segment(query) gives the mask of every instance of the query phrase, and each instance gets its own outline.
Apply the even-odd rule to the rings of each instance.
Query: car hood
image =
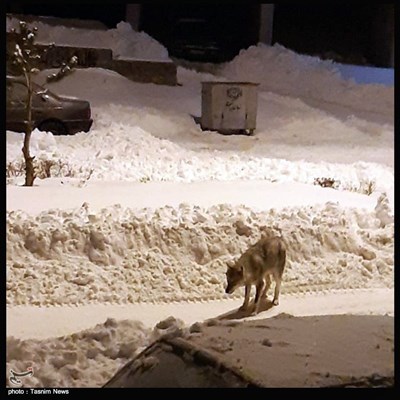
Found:
[[[57,95],[57,96],[61,101],[75,103],[88,103],[89,105],[89,101],[75,97],[71,96]]]

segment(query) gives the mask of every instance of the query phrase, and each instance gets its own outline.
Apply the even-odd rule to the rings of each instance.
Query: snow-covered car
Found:
[[[32,82],[33,91],[32,102],[32,117],[33,129],[37,128],[42,131],[46,131],[51,132],[56,135],[70,135],[81,131],[88,132],[92,125],[93,121],[91,117],[91,107],[89,102],[85,100],[57,95],[45,88]],[[18,132],[25,132],[27,127],[27,114],[26,101],[28,88],[24,79],[20,77],[12,76],[8,75],[6,79],[6,129]]]

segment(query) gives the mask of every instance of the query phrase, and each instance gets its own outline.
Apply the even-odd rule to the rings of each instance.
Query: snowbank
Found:
[[[111,49],[113,52],[113,57],[117,59],[127,59],[131,58],[147,60],[170,61],[167,49],[161,44],[146,33],[134,31],[129,23],[122,21],[118,23],[114,29],[102,30],[93,30],[89,29],[60,26],[51,26],[40,21],[27,25],[38,27],[36,42],[45,44],[54,43],[61,46],[67,46],[101,48]],[[18,19],[6,17],[6,28],[8,32],[15,27],[18,31]]]
[[[225,297],[224,291],[226,262],[238,257],[249,245],[271,232],[282,234],[288,246],[288,261],[282,293],[339,288],[374,287],[393,287],[393,266],[394,224],[381,204],[373,211],[344,209],[333,203],[328,203],[324,206],[290,208],[276,211],[255,212],[247,207],[219,205],[205,209],[182,204],[179,208],[165,207],[154,210],[145,209],[137,211],[117,206],[92,214],[87,204],[71,212],[51,210],[34,217],[18,211],[7,212],[7,305],[28,304],[38,305],[104,303],[167,302],[185,300],[221,299]]]
[[[31,154],[36,157],[36,163],[39,177],[69,177],[81,179],[84,183],[87,179],[110,181],[135,181],[139,182],[160,181],[190,182],[216,180],[222,181],[241,180],[264,180],[272,182],[297,182],[313,184],[317,177],[334,178],[336,188],[370,194],[376,190],[388,193],[392,191],[394,178],[392,169],[375,163],[357,162],[350,165],[324,162],[315,163],[303,161],[290,161],[283,159],[268,158],[261,155],[252,155],[247,151],[231,151],[211,150],[193,151],[166,139],[160,139],[133,124],[113,120],[118,111],[118,107],[110,107],[111,111],[104,116],[98,116],[96,123],[97,127],[92,132],[79,134],[72,137],[60,137],[56,139],[49,133],[34,131],[32,137]],[[8,133],[7,150],[8,176],[12,183],[14,177],[22,177],[24,173],[21,147],[23,134]],[[158,117],[154,117],[155,126],[159,125]],[[179,129],[179,125],[173,125],[171,129]]]
[[[7,337],[7,383],[11,370],[22,372],[31,366],[33,370],[33,376],[22,378],[24,387],[100,387],[112,377],[115,372],[152,342],[164,334],[181,326],[181,322],[170,319],[158,324],[152,329],[144,327],[139,321],[125,320],[117,321],[109,317],[105,322],[94,327],[74,334],[61,337],[43,340],[22,340],[12,337]]]
[[[377,84],[359,85],[354,82],[343,79],[337,67],[334,62],[296,53],[278,44],[271,46],[260,43],[256,46],[251,46],[245,50],[241,50],[238,56],[224,67],[221,72],[224,77],[234,80],[242,80],[260,83],[261,89],[295,97],[316,99],[356,108],[362,107],[366,111],[382,113],[392,115],[394,108],[394,86],[388,87]]]

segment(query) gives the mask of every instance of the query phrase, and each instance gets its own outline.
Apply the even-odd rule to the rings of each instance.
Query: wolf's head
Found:
[[[239,287],[244,285],[244,278],[243,267],[240,263],[236,263],[232,265],[231,264],[227,264],[228,267],[226,273],[227,282],[227,286],[225,291],[227,294],[231,294]]]

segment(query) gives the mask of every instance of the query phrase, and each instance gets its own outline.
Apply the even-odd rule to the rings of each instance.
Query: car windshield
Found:
[[[26,83],[22,80],[7,80],[7,98],[12,101],[25,101],[27,94],[27,88]],[[50,91],[46,88],[36,83],[32,82],[32,88],[34,93],[38,95],[47,95],[55,99],[60,100],[59,96]]]
[[[33,82],[32,85],[33,89],[35,93],[40,95],[45,94],[50,96],[58,100],[60,100],[60,97],[55,94],[48,89]]]

